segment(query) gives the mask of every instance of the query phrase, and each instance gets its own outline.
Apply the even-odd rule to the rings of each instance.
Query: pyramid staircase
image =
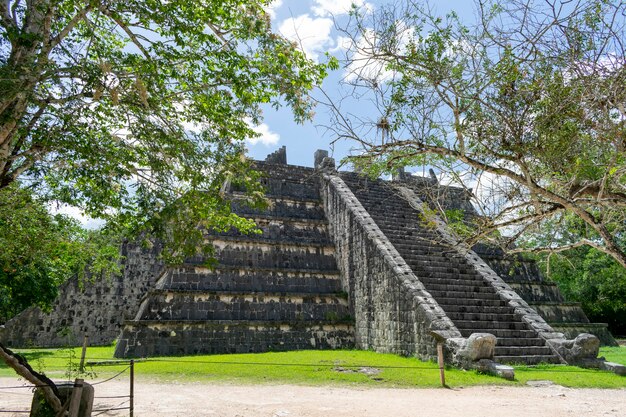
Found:
[[[566,301],[562,295],[556,283],[545,280],[535,261],[521,256],[513,256],[505,254],[500,248],[479,244],[473,247],[474,251],[514,290],[532,307],[557,331],[564,333],[568,339],[572,339],[581,333],[590,333],[598,337],[603,345],[612,346],[618,345],[609,331],[606,323],[591,323],[583,310],[580,303]]]
[[[169,268],[145,298],[135,319],[126,322],[115,352],[116,357],[140,357],[144,356],[258,352],[309,349],[350,348],[354,346],[354,332],[347,297],[343,292],[324,213],[320,202],[319,185],[312,169],[286,165],[258,162],[257,169],[268,174],[264,180],[270,205],[262,211],[244,205],[238,193],[233,192],[232,208],[235,213],[254,220],[263,233],[256,235],[242,235],[235,231],[211,235],[218,263],[215,268],[207,268],[205,259],[198,257],[189,259],[181,266]]]
[[[504,363],[559,363],[559,359],[532,328],[518,316],[514,312],[507,302],[501,299],[494,289],[455,248],[448,246],[432,225],[390,186],[388,182],[368,179],[353,173],[342,173],[341,177],[423,284],[459,330],[464,338],[474,333],[490,333],[496,336],[495,360]]]

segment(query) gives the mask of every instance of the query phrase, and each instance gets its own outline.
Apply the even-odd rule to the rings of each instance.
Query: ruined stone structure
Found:
[[[54,347],[77,346],[82,344],[84,335],[88,335],[90,345],[109,345],[118,337],[124,321],[133,317],[141,300],[164,270],[163,264],[157,259],[158,247],[146,249],[125,242],[121,249],[124,258],[123,274],[109,279],[97,279],[92,282],[88,280],[81,283],[76,277],[67,281],[59,288],[59,295],[53,304],[50,312],[46,313],[37,307],[31,307],[6,323],[4,327],[0,326],[0,340],[8,346],[17,347]]]
[[[593,352],[594,337],[566,341],[583,332],[594,333],[607,344],[615,343],[603,325],[590,323],[578,305],[564,302],[555,285],[544,281],[534,263],[520,258],[511,258],[492,248],[477,245],[473,250],[459,243],[440,219],[427,207],[435,203],[447,209],[460,209],[468,216],[475,215],[465,189],[440,186],[434,178],[413,177],[400,172],[393,181],[373,180],[354,173],[338,173],[325,152],[315,153],[315,169],[288,165],[284,147],[256,165],[264,175],[269,206],[261,211],[242,204],[241,193],[231,189],[233,212],[255,220],[262,234],[243,236],[235,231],[209,235],[216,249],[217,267],[208,269],[203,258],[188,259],[183,265],[163,269],[150,252],[130,250],[124,277],[78,295],[70,283],[50,316],[31,309],[8,323],[0,338],[12,345],[58,345],[54,325],[64,322],[75,342],[85,333],[99,332],[97,342],[107,343],[119,335],[116,357],[206,353],[254,352],[300,349],[358,348],[430,358],[436,355],[436,340],[445,343],[447,356],[458,365],[483,360],[527,363],[577,361],[573,351]],[[87,301],[91,306],[91,317],[102,318],[100,324],[87,324],[78,301]],[[582,343],[592,347],[580,349]]]

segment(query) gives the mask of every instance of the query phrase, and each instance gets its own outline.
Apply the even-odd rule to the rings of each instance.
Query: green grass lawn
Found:
[[[601,348],[599,356],[604,356],[607,361],[618,363],[626,365],[626,346],[618,346],[616,347],[607,347]]]
[[[438,370],[435,363],[389,354],[382,354],[366,351],[341,351],[312,351],[276,352],[257,354],[210,355],[198,356],[153,358],[135,363],[135,372],[138,379],[149,379],[161,381],[210,381],[222,383],[286,383],[290,384],[389,387],[440,387]],[[509,381],[471,371],[466,371],[450,368],[446,370],[446,381],[449,387],[480,385],[507,385],[520,386],[531,380],[549,380],[568,387],[626,388],[626,378],[609,373],[566,366],[544,365],[536,367],[516,367],[516,381]],[[76,368],[81,348],[70,349],[38,349],[20,350],[36,370],[43,370],[54,379],[67,379],[68,364]],[[89,367],[88,371],[95,372],[98,379],[107,378],[127,368],[128,363]],[[88,349],[88,362],[113,360],[113,347],[92,347]],[[616,348],[603,348],[600,353],[610,361],[626,364],[626,347]],[[13,371],[0,364],[0,376],[14,376]],[[89,374],[86,379],[95,377]]]

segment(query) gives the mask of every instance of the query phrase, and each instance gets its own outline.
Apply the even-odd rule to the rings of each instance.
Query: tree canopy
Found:
[[[38,199],[30,190],[20,187],[15,182],[4,192],[0,193],[0,280],[0,323],[4,322],[28,307],[36,305],[44,310],[50,307],[58,292],[58,286],[72,276],[76,276],[83,281],[90,278],[118,273],[120,269],[118,239],[104,231],[83,229],[76,219],[60,214],[52,215],[46,203]]]
[[[344,98],[331,104],[335,118],[329,126],[338,139],[354,140],[358,152],[349,160],[375,172],[390,171],[402,166],[430,165],[437,168],[441,180],[474,189],[474,199],[482,217],[475,218],[473,240],[494,239],[509,249],[556,252],[587,245],[612,256],[620,264],[626,267],[626,255],[622,237],[626,227],[626,89],[625,42],[626,4],[618,0],[535,1],[531,0],[479,0],[475,2],[475,20],[464,20],[454,13],[439,17],[432,6],[421,1],[405,0],[381,8],[355,10],[343,32],[351,41],[345,65]],[[371,107],[359,114],[341,105],[356,97]],[[562,232],[573,216],[578,226]]]
[[[50,199],[77,206],[91,216],[108,220],[110,228],[116,225],[130,226],[134,233],[154,234],[170,243],[165,253],[174,260],[194,250],[202,239],[198,226],[224,228],[235,226],[248,231],[254,225],[233,215],[218,193],[226,181],[240,182],[252,192],[258,190],[244,155],[244,140],[256,135],[252,127],[262,119],[261,105],[289,105],[299,122],[311,116],[312,103],[306,93],[325,76],[326,66],[313,63],[287,40],[272,32],[265,10],[269,0],[154,1],[150,0],[8,0],[0,3],[0,193],[17,180]]]

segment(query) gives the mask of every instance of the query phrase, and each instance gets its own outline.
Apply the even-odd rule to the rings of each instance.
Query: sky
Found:
[[[326,62],[326,52],[340,59],[345,55],[344,43],[341,38],[342,34],[334,26],[345,24],[351,4],[376,10],[390,0],[274,0],[268,11],[271,16],[273,30],[298,43],[310,59],[320,62]],[[285,107],[276,110],[269,106],[263,108],[264,122],[255,128],[261,136],[247,141],[248,155],[254,159],[262,159],[282,146],[287,147],[287,162],[291,164],[312,167],[314,152],[319,149],[327,150],[338,162],[350,153],[354,143],[338,142],[331,146],[331,142],[335,139],[324,127],[328,125],[330,118],[327,110],[322,106],[316,107],[316,113],[312,121],[301,124],[294,122],[290,109]],[[452,10],[456,11],[461,17],[473,20],[472,0],[431,0],[437,12],[443,15]],[[78,219],[88,229],[102,226],[102,221],[84,216],[79,208],[67,206],[50,207],[52,212],[61,212]],[[344,75],[344,69],[331,72],[322,85],[325,92],[333,98],[337,99],[338,83]],[[356,101],[350,110],[356,112],[367,111]],[[314,91],[313,95],[319,96],[319,91]]]
[[[353,3],[359,6],[376,9],[389,1],[376,0],[275,0],[269,10],[272,17],[272,26],[274,30],[291,40],[298,42],[309,57],[319,62],[325,62],[327,52],[341,60],[344,52],[341,34],[335,28],[335,23],[340,26],[347,18],[347,13]],[[338,161],[347,156],[354,144],[346,142],[340,142],[330,145],[335,138],[323,127],[329,124],[328,111],[322,106],[318,106],[313,120],[302,125],[295,123],[289,109],[284,107],[276,111],[270,107],[264,108],[264,123],[257,127],[260,137],[248,142],[249,156],[255,159],[263,159],[270,153],[282,146],[287,146],[287,163],[305,166],[312,166],[314,152],[318,149],[325,149]],[[472,0],[431,0],[437,11],[443,15],[452,10],[456,11],[462,19],[473,20]],[[338,90],[338,83],[344,74],[344,70],[340,69],[330,73],[321,87],[332,97]],[[357,102],[353,111],[359,111]],[[312,92],[316,96],[320,92]]]

